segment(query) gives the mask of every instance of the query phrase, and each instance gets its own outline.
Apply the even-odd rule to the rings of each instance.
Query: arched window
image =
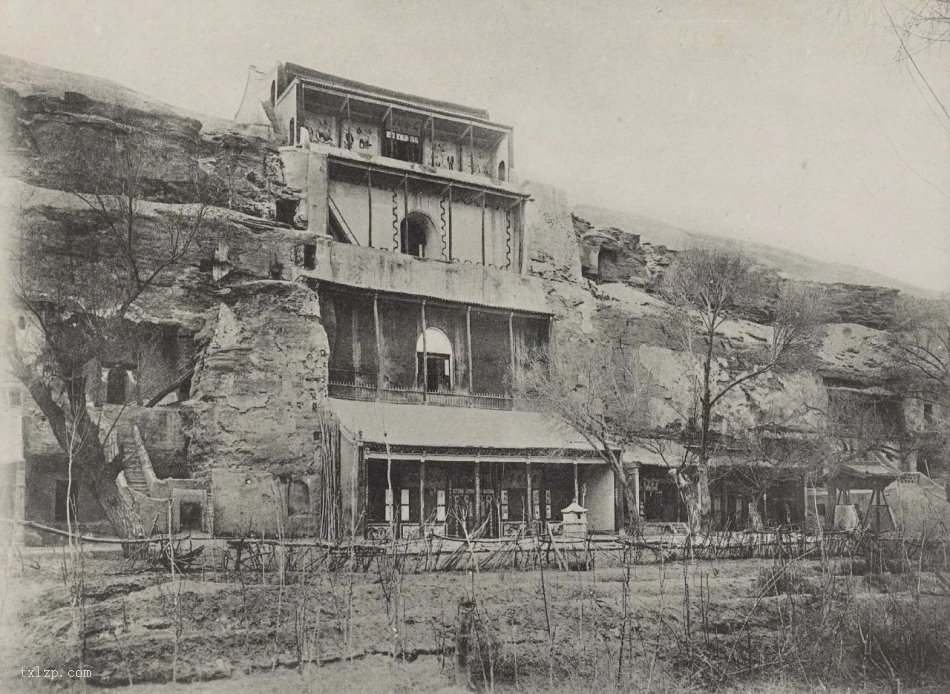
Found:
[[[452,387],[454,372],[452,345],[445,333],[441,329],[429,327],[418,336],[416,345],[418,384],[429,392],[450,391]]]
[[[272,105],[276,105],[277,91],[276,80],[272,81],[270,89],[270,96]]]
[[[289,124],[289,139],[288,144],[292,146],[296,144],[296,123],[294,118],[291,118]]]
[[[441,258],[441,239],[433,222],[426,214],[419,212],[412,212],[400,223],[400,252],[420,258]]]
[[[501,182],[506,180],[506,163],[502,160],[498,166],[498,178]]]

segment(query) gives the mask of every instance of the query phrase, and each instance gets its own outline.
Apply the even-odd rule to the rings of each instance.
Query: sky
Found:
[[[912,45],[922,79],[908,60],[898,61],[899,42],[884,10],[901,23],[907,0],[843,0],[655,2],[391,0],[387,2],[204,0],[45,2],[41,0],[5,0],[0,7],[0,52],[42,64],[111,79],[165,102],[197,112],[231,118],[239,105],[249,64],[265,68],[282,60],[397,90],[487,108],[494,119],[514,126],[517,176],[564,187],[571,202],[640,213],[694,231],[778,246],[824,260],[866,267],[919,286],[950,292],[950,117],[942,108],[950,109],[950,47]]]

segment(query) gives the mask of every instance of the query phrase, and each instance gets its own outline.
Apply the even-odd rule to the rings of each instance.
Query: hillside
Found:
[[[65,91],[78,92],[96,101],[144,111],[200,120],[206,130],[222,130],[228,127],[229,121],[196,113],[161,102],[110,80],[41,65],[6,55],[0,54],[0,87],[12,90],[22,97],[37,95],[47,95],[62,98]]]
[[[893,288],[921,298],[940,298],[939,292],[909,284],[866,268],[826,262],[791,251],[762,243],[747,243],[742,246],[764,265],[774,268],[784,277],[832,284],[836,283]],[[690,245],[702,242],[729,245],[736,245],[735,241],[719,236],[686,230],[656,219],[633,213],[579,204],[574,206],[574,212],[597,228],[614,227],[640,235],[644,241],[678,250]]]

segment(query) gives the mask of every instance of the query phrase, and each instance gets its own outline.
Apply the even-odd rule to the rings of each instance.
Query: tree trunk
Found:
[[[121,493],[115,480],[107,478],[95,481],[90,481],[88,488],[105,513],[116,534],[122,538],[144,537],[145,532],[142,521],[133,505],[130,499]]]
[[[755,494],[748,502],[748,525],[750,530],[757,531],[761,531],[764,527],[764,522],[761,514],[759,510],[759,503],[763,495],[759,494]]]
[[[698,466],[690,481],[690,488],[686,496],[688,518],[691,531],[696,533],[710,530],[711,524],[710,510],[712,506],[709,479],[708,468],[706,464],[701,462]]]
[[[627,529],[630,534],[635,534],[640,526],[639,501],[636,497],[635,490],[631,479],[625,475],[621,482],[623,489],[624,499],[628,510],[627,523]]]
[[[72,473],[74,478],[82,481],[101,507],[117,535],[122,538],[135,537],[145,535],[142,523],[129,498],[121,494],[117,485],[116,478],[121,468],[121,456],[115,461],[106,461],[98,426],[90,418],[85,397],[84,379],[78,376],[68,381],[69,406],[72,417],[68,417],[61,404],[56,400],[47,384],[33,376],[21,362],[14,369],[28,388],[32,398],[44,415],[67,459],[72,457]]]

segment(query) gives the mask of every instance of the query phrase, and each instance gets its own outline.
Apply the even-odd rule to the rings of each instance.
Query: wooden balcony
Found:
[[[400,387],[386,386],[378,388],[376,374],[372,373],[337,369],[329,369],[328,394],[332,397],[354,400],[371,401],[377,400],[400,404],[426,404],[457,407],[473,407],[485,409],[510,410],[514,408],[514,400],[510,395],[502,393],[469,393],[452,390],[426,390],[421,387]]]

